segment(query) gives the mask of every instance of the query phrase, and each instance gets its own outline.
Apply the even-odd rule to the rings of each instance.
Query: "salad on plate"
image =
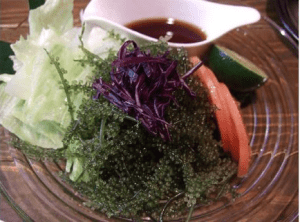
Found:
[[[208,56],[210,60],[208,64],[195,57],[189,57],[184,49],[170,50],[166,41],[140,45],[113,30],[107,31],[99,27],[95,27],[87,33],[88,24],[83,23],[81,27],[73,27],[73,1],[55,0],[47,0],[43,5],[29,12],[29,34],[10,46],[15,54],[10,56],[15,74],[0,74],[0,124],[11,132],[11,144],[28,156],[40,160],[65,161],[65,170],[60,176],[89,200],[82,204],[105,214],[109,217],[124,217],[136,220],[147,217],[155,221],[163,221],[164,218],[185,216],[189,220],[195,207],[207,204],[224,197],[234,200],[238,195],[233,186],[233,180],[247,175],[250,162],[251,151],[247,134],[239,109],[239,104],[230,93],[230,78],[221,82],[220,73],[214,74],[213,56]],[[247,70],[247,74],[261,77],[259,81],[264,82],[267,77]],[[226,57],[238,59],[236,66],[240,66],[240,58],[230,51]],[[227,52],[229,50],[214,46],[217,51]],[[244,64],[251,63],[243,60]]]

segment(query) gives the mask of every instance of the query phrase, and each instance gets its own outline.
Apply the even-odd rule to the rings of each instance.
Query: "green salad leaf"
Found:
[[[70,123],[71,117],[66,100],[67,96],[65,91],[62,87],[62,82],[59,74],[45,50],[47,50],[54,58],[59,60],[60,65],[65,70],[64,77],[68,82],[77,81],[81,81],[87,83],[93,74],[90,66],[84,66],[79,62],[74,60],[84,58],[84,53],[79,47],[81,44],[79,38],[82,30],[78,27],[73,27],[73,13],[72,15],[73,4],[73,0],[47,0],[44,5],[30,11],[29,16],[29,34],[26,38],[22,37],[15,43],[11,45],[14,55],[10,57],[14,63],[13,67],[16,73],[11,77],[7,74],[0,75],[1,89],[0,118],[0,124],[2,125],[21,139],[38,146],[46,148],[59,148],[63,146],[62,141],[66,129]],[[120,44],[117,40],[104,38],[108,36],[104,30],[98,28],[90,30],[83,36],[83,40],[87,48],[98,55],[105,54],[107,47],[119,48]],[[81,93],[71,93],[69,96],[76,110],[80,105],[84,95]],[[92,47],[96,41],[99,47]]]

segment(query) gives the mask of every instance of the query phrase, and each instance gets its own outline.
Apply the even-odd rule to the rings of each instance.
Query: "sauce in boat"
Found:
[[[184,21],[171,18],[151,18],[147,19],[143,19],[134,21],[124,25],[128,28],[138,32],[157,39],[161,37],[165,37],[169,39],[169,42],[178,43],[191,43],[200,42],[206,39],[205,33],[199,28],[195,25]]]

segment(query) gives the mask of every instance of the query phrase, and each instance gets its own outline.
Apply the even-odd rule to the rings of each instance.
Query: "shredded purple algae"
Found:
[[[181,77],[176,69],[178,61],[167,58],[169,51],[166,51],[163,55],[159,55],[155,57],[151,56],[149,52],[142,52],[135,42],[130,40],[125,42],[121,47],[118,53],[118,58],[112,64],[112,71],[110,72],[111,82],[104,82],[102,78],[96,79],[92,87],[98,91],[93,99],[98,99],[101,95],[129,115],[134,117],[141,122],[148,131],[154,135],[160,135],[163,140],[167,141],[171,140],[168,128],[171,125],[165,121],[164,114],[167,107],[172,101],[178,105],[172,93],[178,89],[184,89],[190,96],[194,97],[196,95],[190,89],[184,80],[202,65],[200,63]],[[128,47],[131,43],[133,46],[133,50],[129,50]]]

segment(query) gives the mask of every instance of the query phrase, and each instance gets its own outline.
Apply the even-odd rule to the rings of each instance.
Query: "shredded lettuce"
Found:
[[[61,87],[61,81],[58,73],[53,64],[50,63],[50,59],[45,50],[51,53],[55,58],[59,58],[60,66],[68,72],[63,77],[71,83],[73,80],[87,82],[92,73],[92,68],[88,66],[83,66],[75,59],[80,59],[85,55],[79,47],[80,44],[79,37],[82,31],[80,27],[73,27],[73,0],[47,0],[44,5],[30,11],[29,16],[29,27],[30,33],[26,38],[22,37],[15,43],[11,45],[15,55],[10,57],[14,63],[15,75],[11,76],[5,74],[0,76],[0,124],[2,125],[21,139],[35,145],[46,148],[60,148],[63,146],[62,141],[66,129],[70,123],[71,117],[66,104],[66,93]],[[113,39],[107,39],[107,32],[98,27],[96,28],[88,26],[88,31],[84,33],[83,40],[86,48],[92,52],[97,54],[101,57],[106,55],[108,47],[118,49],[121,43]],[[76,109],[80,106],[83,96],[82,94],[72,94],[71,99]]]

